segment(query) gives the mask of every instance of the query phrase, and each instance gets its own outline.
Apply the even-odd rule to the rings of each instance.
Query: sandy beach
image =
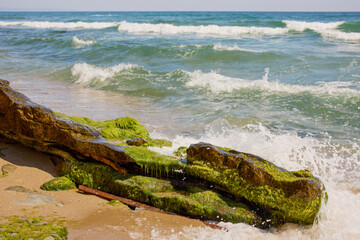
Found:
[[[179,216],[172,216],[139,209],[133,210],[124,205],[111,206],[107,201],[96,196],[83,194],[77,191],[77,189],[66,191],[57,191],[53,192],[40,190],[40,186],[44,183],[58,176],[55,169],[55,166],[48,155],[33,150],[22,146],[18,144],[10,143],[0,137],[0,147],[1,151],[0,160],[0,167],[12,165],[11,170],[6,176],[0,178],[0,218],[2,222],[7,216],[27,216],[36,217],[41,216],[47,219],[61,219],[65,220],[64,224],[67,228],[69,233],[68,239],[146,239],[162,237],[168,236],[183,232],[188,227],[206,227],[200,221]],[[30,191],[20,191],[14,186],[21,186]]]

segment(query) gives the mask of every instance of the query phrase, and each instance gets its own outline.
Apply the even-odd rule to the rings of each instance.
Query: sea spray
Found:
[[[360,232],[357,226],[358,218],[360,211],[357,207],[360,203],[359,193],[360,147],[357,143],[345,144],[339,144],[329,138],[317,139],[311,136],[303,137],[298,136],[296,132],[286,131],[279,133],[272,131],[261,124],[257,125],[247,125],[242,128],[233,128],[227,123],[223,121],[209,125],[207,132],[199,138],[179,136],[173,138],[173,148],[151,148],[163,154],[168,154],[178,146],[187,146],[194,142],[208,142],[216,145],[229,147],[240,151],[249,152],[263,157],[290,170],[308,169],[325,182],[325,186],[329,196],[329,200],[321,209],[318,222],[310,227],[305,227],[288,224],[279,229],[266,232],[243,224],[219,223],[229,231],[218,231],[190,228],[185,229],[180,236],[185,238],[208,239],[307,239],[356,239],[360,236]],[[155,137],[160,137],[161,134],[151,133]],[[156,234],[161,234],[160,229]]]

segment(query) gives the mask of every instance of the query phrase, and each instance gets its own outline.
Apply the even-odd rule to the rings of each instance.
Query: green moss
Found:
[[[321,198],[319,197],[306,201],[299,199],[289,198],[281,188],[271,187],[267,185],[257,186],[248,182],[240,176],[239,172],[235,169],[230,169],[222,170],[216,167],[204,163],[200,161],[192,161],[192,164],[187,164],[185,168],[186,175],[194,176],[205,180],[213,184],[217,187],[224,190],[237,198],[244,198],[258,206],[266,208],[270,211],[272,224],[276,225],[285,222],[291,222],[305,224],[312,224],[321,205]],[[276,179],[281,179],[283,180],[288,173],[281,173],[277,172]],[[278,171],[270,164],[270,168],[269,172],[273,172]],[[295,176],[290,174],[288,181],[293,181],[293,177],[296,180]],[[265,163],[262,163],[262,166],[267,167]]]
[[[314,178],[311,172],[307,170],[301,170],[297,171],[292,171],[291,173],[298,177],[307,178]]]
[[[174,155],[178,157],[185,157],[186,155],[186,153],[187,147],[182,146],[180,147],[175,151],[174,150]]]
[[[178,175],[182,170],[184,166],[177,160],[171,157],[161,155],[149,150],[145,147],[129,147],[125,149],[126,153],[130,155],[135,161],[144,171],[146,175],[158,177],[166,177]]]
[[[166,140],[160,139],[152,139],[148,137],[148,138],[145,139],[148,141],[145,145],[145,146],[154,147],[170,147],[172,146],[172,142]]]
[[[40,188],[47,191],[57,191],[68,190],[76,188],[75,184],[68,178],[64,176],[63,176],[51,180],[43,184]]]
[[[157,207],[167,211],[197,218],[216,220],[230,221],[235,223],[240,222],[244,222],[261,226],[261,219],[257,215],[253,213],[245,206],[223,197],[219,194],[199,188],[192,187],[186,190],[179,190],[173,187],[172,182],[168,180],[136,175],[138,176],[130,175],[124,176],[118,173],[110,167],[102,164],[94,163],[86,163],[74,161],[72,162],[67,162],[63,168],[63,174],[68,174],[68,176],[75,180],[77,184],[86,184],[90,187],[94,188],[120,196]]]
[[[124,117],[113,120],[109,120],[101,122],[98,122],[85,117],[69,116],[62,113],[55,113],[58,115],[64,117],[81,124],[86,125],[94,129],[99,131],[104,138],[111,141],[115,141],[117,143],[123,145],[128,145],[122,142],[126,139],[140,138],[141,137],[147,140],[146,146],[159,147],[171,147],[172,143],[168,141],[160,139],[153,139],[149,137],[149,134],[145,126],[141,125],[137,119],[130,117]]]
[[[44,239],[48,237],[58,240],[67,239],[67,235],[68,233],[66,228],[62,226],[59,222],[53,220],[49,222],[42,217],[26,217],[10,216],[2,219],[6,219],[6,223],[0,224],[0,239],[18,240],[29,239]]]
[[[119,206],[124,207],[127,206],[121,202],[117,200],[112,200],[107,203],[112,206],[117,206],[115,207]]]

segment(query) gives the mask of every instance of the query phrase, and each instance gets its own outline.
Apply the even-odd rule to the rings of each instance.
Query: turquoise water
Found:
[[[147,125],[154,135],[168,138],[174,141],[175,147],[200,141],[206,141],[259,155],[290,169],[308,168],[325,182],[331,199],[323,211],[321,223],[310,229],[292,228],[279,233],[263,233],[253,229],[246,229],[252,234],[266,238],[292,238],[294,233],[298,238],[336,239],[335,229],[342,238],[359,239],[360,235],[358,228],[359,221],[360,119],[360,13],[217,12],[96,12],[36,13],[0,12],[0,78],[11,80],[13,85],[42,104],[66,113],[81,114],[101,120],[127,115],[135,116]],[[237,231],[246,227],[236,225],[229,235],[221,233],[217,238],[237,236]],[[173,149],[154,149],[164,153],[171,153]],[[350,216],[347,221],[337,222],[345,216]],[[339,210],[339,204],[347,205],[345,209]]]

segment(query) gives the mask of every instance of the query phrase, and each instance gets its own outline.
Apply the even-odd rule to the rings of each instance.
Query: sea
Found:
[[[175,239],[360,239],[360,12],[80,12],[0,12],[0,78],[10,81],[12,87],[28,96],[34,101],[59,112],[71,115],[84,116],[97,120],[104,120],[127,116],[135,117],[148,128],[152,137],[169,139],[174,143],[172,148],[152,148],[152,150],[169,155],[180,146],[188,146],[193,143],[205,142],[257,155],[289,170],[308,169],[324,183],[330,200],[321,207],[316,223],[312,226],[285,225],[279,229],[261,230],[245,224],[218,223],[228,231],[191,228],[165,238]],[[152,234],[153,239],[162,239],[162,231],[154,228]]]

